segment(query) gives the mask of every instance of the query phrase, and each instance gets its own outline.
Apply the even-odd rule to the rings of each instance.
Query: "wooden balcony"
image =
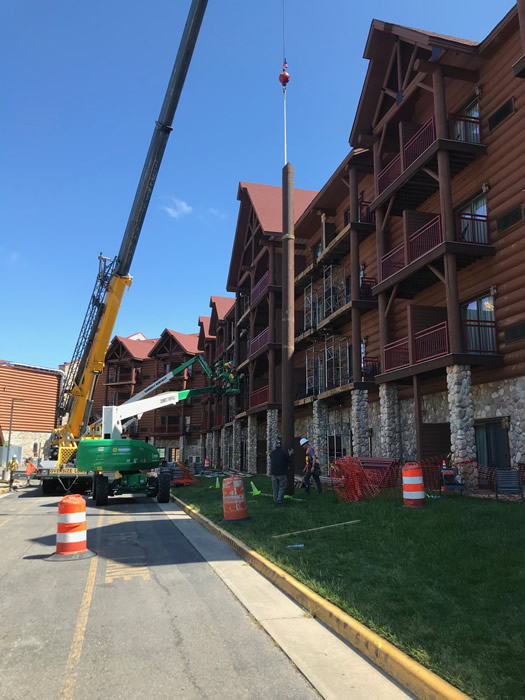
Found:
[[[398,284],[398,296],[409,298],[428,286],[436,282],[436,276],[425,267],[431,263],[444,274],[442,255],[447,252],[455,253],[458,269],[470,264],[483,257],[494,255],[496,250],[490,244],[487,216],[458,213],[456,217],[456,234],[455,241],[444,241],[440,218],[439,214],[406,238],[406,243],[401,243],[382,257],[380,263],[381,281],[372,292],[376,294]]]
[[[379,382],[401,380],[426,371],[431,373],[452,364],[460,364],[501,366],[504,358],[497,353],[496,330],[494,321],[478,321],[462,320],[464,344],[463,353],[451,355],[449,346],[448,325],[445,321],[415,333],[411,337],[406,337],[385,345],[383,353],[383,373],[377,377]]]
[[[250,357],[267,345],[268,345],[269,341],[269,328],[266,328],[253,339],[250,343]]]
[[[361,282],[358,299],[352,299],[350,295],[346,296],[343,303],[319,320],[316,327],[318,331],[336,330],[345,324],[350,320],[348,314],[352,307],[359,308],[362,314],[377,308],[377,300],[373,295],[372,291],[376,284],[376,279],[362,277]]]
[[[186,433],[182,425],[178,424],[163,424],[157,421],[154,425],[154,431],[153,431],[155,435],[176,436],[180,436]]]
[[[250,305],[253,305],[258,299],[262,297],[267,290],[269,286],[269,269],[255,285],[251,290],[250,299]]]
[[[371,212],[394,196],[394,200],[391,213],[396,216],[400,215],[404,209],[415,209],[439,188],[439,183],[428,172],[424,172],[423,168],[437,172],[437,151],[441,149],[449,151],[451,176],[455,176],[475,159],[486,152],[486,146],[480,143],[480,118],[450,114],[449,119],[449,129],[448,138],[436,138],[434,118],[429,119],[404,145],[402,151],[391,160],[377,175],[377,189],[378,195],[371,205]]]
[[[269,386],[265,386],[255,391],[250,393],[249,398],[249,408],[251,409],[262,405],[268,403],[269,397]]]

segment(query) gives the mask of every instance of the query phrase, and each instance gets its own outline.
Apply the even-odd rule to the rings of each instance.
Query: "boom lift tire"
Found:
[[[170,498],[171,473],[170,470],[164,470],[159,472],[158,477],[158,482],[157,503],[168,503]]]
[[[94,493],[96,506],[106,506],[108,502],[109,492],[109,483],[108,478],[98,474],[95,477],[95,488],[94,486],[95,494]]]

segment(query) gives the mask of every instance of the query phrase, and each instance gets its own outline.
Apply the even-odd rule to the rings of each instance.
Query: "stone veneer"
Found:
[[[233,469],[232,446],[233,431],[232,426],[224,426],[220,432],[221,455],[222,469]]]
[[[184,463],[187,455],[188,454],[187,449],[187,437],[185,436],[180,436],[179,441],[179,461],[183,463]]]
[[[235,418],[233,422],[232,437],[232,468],[236,470],[241,470],[241,446],[242,424],[241,419]]]
[[[371,440],[371,456],[381,456],[381,428],[380,405],[380,401],[374,401],[369,403],[368,410],[368,421],[369,427],[372,431]]]
[[[222,467],[222,464],[220,462],[220,430],[216,430],[212,432],[212,464],[217,468]]]
[[[369,456],[368,425],[368,391],[361,389],[354,389],[351,393],[352,398],[351,413],[352,455],[361,456]]]
[[[215,466],[213,460],[213,436],[211,431],[206,433],[206,456],[210,462],[210,468],[213,468]]]
[[[257,415],[249,415],[248,418],[247,445],[247,472],[257,473]]]
[[[320,400],[313,401],[313,446],[321,468],[321,473],[327,473],[328,469],[328,454],[327,433],[328,413],[326,404]]]
[[[279,421],[279,413],[278,409],[268,409],[266,417],[266,433],[267,455],[267,474],[270,474],[270,452],[275,448],[275,443],[279,436],[278,419]]]
[[[463,463],[476,460],[476,453],[473,399],[471,377],[471,370],[469,365],[452,365],[447,367],[448,402],[451,439],[451,461],[459,470],[464,480],[467,491],[476,491],[478,483],[478,472],[476,464],[465,464]]]
[[[399,413],[399,402],[397,385],[390,383],[382,383],[379,388],[380,403],[381,443],[381,456],[399,458],[401,451]]]
[[[24,464],[26,459],[44,458],[48,458],[48,453],[51,441],[49,432],[20,431],[11,430],[11,440],[10,444],[13,446],[20,446],[22,449],[22,460]],[[8,429],[4,424],[4,437],[6,449],[9,435]],[[36,442],[36,455],[34,448]]]

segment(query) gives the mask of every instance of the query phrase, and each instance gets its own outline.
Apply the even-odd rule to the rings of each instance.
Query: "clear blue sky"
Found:
[[[191,0],[89,0],[19,0],[0,3],[2,84],[0,194],[0,248],[1,292],[0,359],[54,367],[71,358],[98,269],[97,254],[117,255],[153,129],[161,107]],[[131,270],[134,281],[124,298],[114,333],[125,336],[140,330],[148,337],[156,337],[167,327],[187,333],[198,332],[198,315],[209,315],[209,296],[226,294],[225,286],[238,211],[237,190],[239,180],[280,185],[283,162],[282,92],[277,78],[282,68],[282,0],[210,0]],[[372,18],[481,41],[514,4],[514,0],[441,0],[435,3],[417,1],[286,0],[286,51],[291,79],[288,91],[288,157],[295,167],[295,187],[319,190],[348,152],[348,138],[368,63],[362,57]]]

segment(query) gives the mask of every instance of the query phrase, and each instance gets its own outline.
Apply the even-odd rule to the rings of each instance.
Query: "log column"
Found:
[[[359,220],[358,179],[357,167],[350,167],[349,174],[350,218],[350,234],[351,296],[352,302],[360,298],[360,271],[359,248],[359,234],[353,224]],[[351,312],[352,326],[352,382],[362,382],[361,351],[360,353],[361,341],[361,317],[360,310],[352,304]]]
[[[450,349],[451,353],[460,353],[462,349],[461,326],[457,280],[457,270],[455,253],[444,253],[444,259],[447,305],[447,315]],[[440,201],[441,225],[445,241],[453,241],[456,237],[449,156],[448,152],[440,149],[437,153]],[[448,138],[448,129],[444,78],[442,69],[438,68],[433,74],[433,87],[436,133],[437,138]]]
[[[381,367],[380,371],[384,371],[383,363],[384,347],[389,341],[388,332],[388,325],[386,316],[387,300],[386,292],[382,292],[378,294],[378,305],[380,348],[380,363]],[[378,273],[378,280],[382,281],[381,268],[381,260],[386,252],[386,240],[384,228],[384,207],[380,206],[375,210],[376,230],[376,242]],[[377,179],[382,167],[382,157],[380,151],[380,145],[379,141],[375,141],[373,147],[373,155],[374,171],[376,187],[376,198],[378,195]]]

